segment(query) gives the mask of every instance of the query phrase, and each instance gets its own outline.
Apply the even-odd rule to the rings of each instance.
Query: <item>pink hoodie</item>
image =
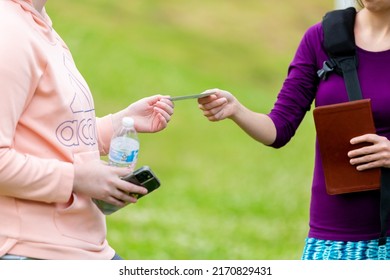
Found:
[[[105,218],[89,197],[72,192],[74,173],[73,162],[86,162],[99,159],[101,155],[106,154],[112,132],[111,116],[96,120],[93,100],[87,84],[76,68],[69,50],[63,41],[53,29],[49,17],[41,15],[32,8],[31,0],[0,1],[0,132],[0,256],[7,253],[45,259],[111,259],[115,251],[107,244]]]

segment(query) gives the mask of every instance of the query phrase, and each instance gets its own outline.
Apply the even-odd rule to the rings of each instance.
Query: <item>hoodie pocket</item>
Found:
[[[21,223],[16,202],[15,198],[8,197],[4,197],[0,196],[0,207],[3,209],[0,213],[0,257],[9,251],[8,250],[12,248],[20,237]]]
[[[96,206],[90,197],[80,194],[73,193],[71,198],[67,203],[57,204],[55,215],[54,217],[56,226],[60,233],[64,236],[97,245],[101,245],[106,239],[106,224],[105,217]],[[88,163],[88,161],[99,159],[99,154],[97,150],[92,152],[88,152],[76,154],[73,161],[80,163]]]
[[[64,208],[64,205],[58,205],[55,215],[55,223],[57,228],[62,235],[71,238],[87,242],[92,244],[99,245],[103,243],[106,237],[106,228],[105,217],[98,209],[89,197],[73,194],[71,199],[73,200],[69,206]]]

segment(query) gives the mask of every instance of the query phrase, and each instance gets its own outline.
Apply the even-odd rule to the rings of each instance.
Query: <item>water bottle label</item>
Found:
[[[138,158],[139,144],[136,140],[129,138],[123,138],[119,137],[119,138],[113,140],[110,147],[109,159],[111,163],[122,165],[129,165],[136,162],[137,158]]]
[[[118,150],[112,150],[109,156],[109,159],[114,162],[119,163],[130,163],[136,161],[138,156],[138,150],[133,150],[129,152],[128,151]]]

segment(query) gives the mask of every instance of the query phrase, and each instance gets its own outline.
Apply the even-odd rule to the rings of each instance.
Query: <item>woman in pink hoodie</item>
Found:
[[[156,132],[165,128],[173,113],[173,103],[165,96],[156,95],[139,100],[121,111],[101,118],[95,116],[94,103],[88,86],[74,64],[71,54],[67,46],[53,28],[44,8],[45,0],[9,0],[0,2],[0,118],[2,122],[0,129],[0,259],[20,258],[47,259],[110,259],[117,258],[115,252],[107,242],[105,217],[93,202],[92,197],[121,207],[129,203],[135,203],[137,199],[125,193],[147,193],[145,189],[119,179],[130,171],[101,163],[100,156],[107,154],[113,131],[120,126],[121,119],[125,116],[133,117],[138,132]]]

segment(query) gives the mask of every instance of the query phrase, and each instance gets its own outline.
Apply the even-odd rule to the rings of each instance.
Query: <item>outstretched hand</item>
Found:
[[[209,96],[198,99],[199,108],[203,111],[204,116],[208,118],[208,120],[213,121],[219,121],[233,116],[237,110],[236,101],[235,97],[227,91],[222,90],[218,89],[212,89],[205,91],[205,93],[212,92],[213,94]]]
[[[170,101],[168,96],[154,95],[155,96],[146,97],[139,100],[131,104],[127,109],[129,113],[127,114],[134,119],[135,127],[138,132],[142,132],[151,133],[160,131],[167,127],[168,122],[169,122],[174,111],[174,105],[172,101]]]

